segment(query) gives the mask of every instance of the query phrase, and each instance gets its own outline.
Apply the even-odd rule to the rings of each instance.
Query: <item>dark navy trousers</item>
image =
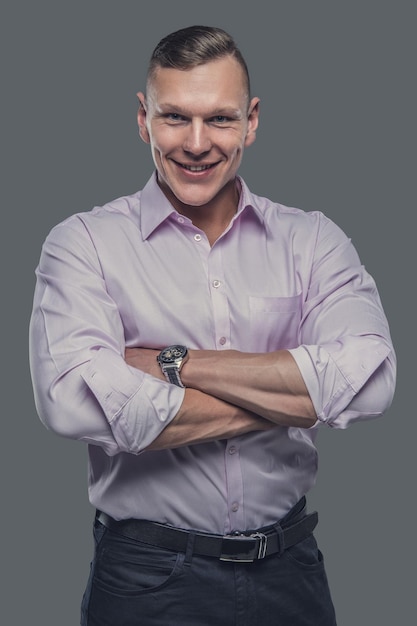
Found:
[[[124,537],[104,527],[96,520],[94,525],[95,553],[82,605],[81,626],[336,626],[336,620],[321,553],[312,535],[279,555],[273,555],[252,563],[238,563],[224,562],[215,558],[192,555],[192,538],[185,554],[150,546]]]

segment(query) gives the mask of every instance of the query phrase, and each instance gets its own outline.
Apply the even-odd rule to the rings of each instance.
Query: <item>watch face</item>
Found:
[[[179,359],[184,358],[187,353],[187,347],[179,345],[173,345],[175,346],[170,346],[164,349],[159,355],[159,359],[165,363],[172,363]]]

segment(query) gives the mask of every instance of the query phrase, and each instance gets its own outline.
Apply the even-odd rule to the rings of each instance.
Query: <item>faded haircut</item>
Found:
[[[229,55],[234,57],[242,68],[247,87],[248,99],[250,98],[250,79],[247,65],[235,41],[227,32],[220,28],[196,25],[178,30],[164,37],[156,46],[151,56],[148,69],[147,84],[153,78],[158,67],[184,70],[191,69],[197,66]]]

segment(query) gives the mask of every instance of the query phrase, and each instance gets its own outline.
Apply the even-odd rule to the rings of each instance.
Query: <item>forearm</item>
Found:
[[[187,389],[180,409],[177,415],[147,449],[152,450],[168,449],[189,445],[224,439],[241,435],[254,431],[268,430],[275,428],[275,424],[246,410],[214,397],[193,389]]]
[[[285,350],[262,354],[233,351],[197,351],[191,350],[189,359],[183,368],[181,376],[185,386],[199,390],[250,411],[276,424],[306,428],[311,427],[316,421],[315,411],[299,369],[290,353]]]

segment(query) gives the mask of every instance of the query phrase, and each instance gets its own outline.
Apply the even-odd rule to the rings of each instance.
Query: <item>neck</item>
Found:
[[[170,190],[161,186],[162,190],[176,210],[183,215],[189,218],[196,227],[205,232],[211,244],[222,234],[229,224],[237,210],[239,201],[239,190],[236,178],[222,188],[218,194],[209,202],[200,206],[195,206],[184,204],[175,197]]]

